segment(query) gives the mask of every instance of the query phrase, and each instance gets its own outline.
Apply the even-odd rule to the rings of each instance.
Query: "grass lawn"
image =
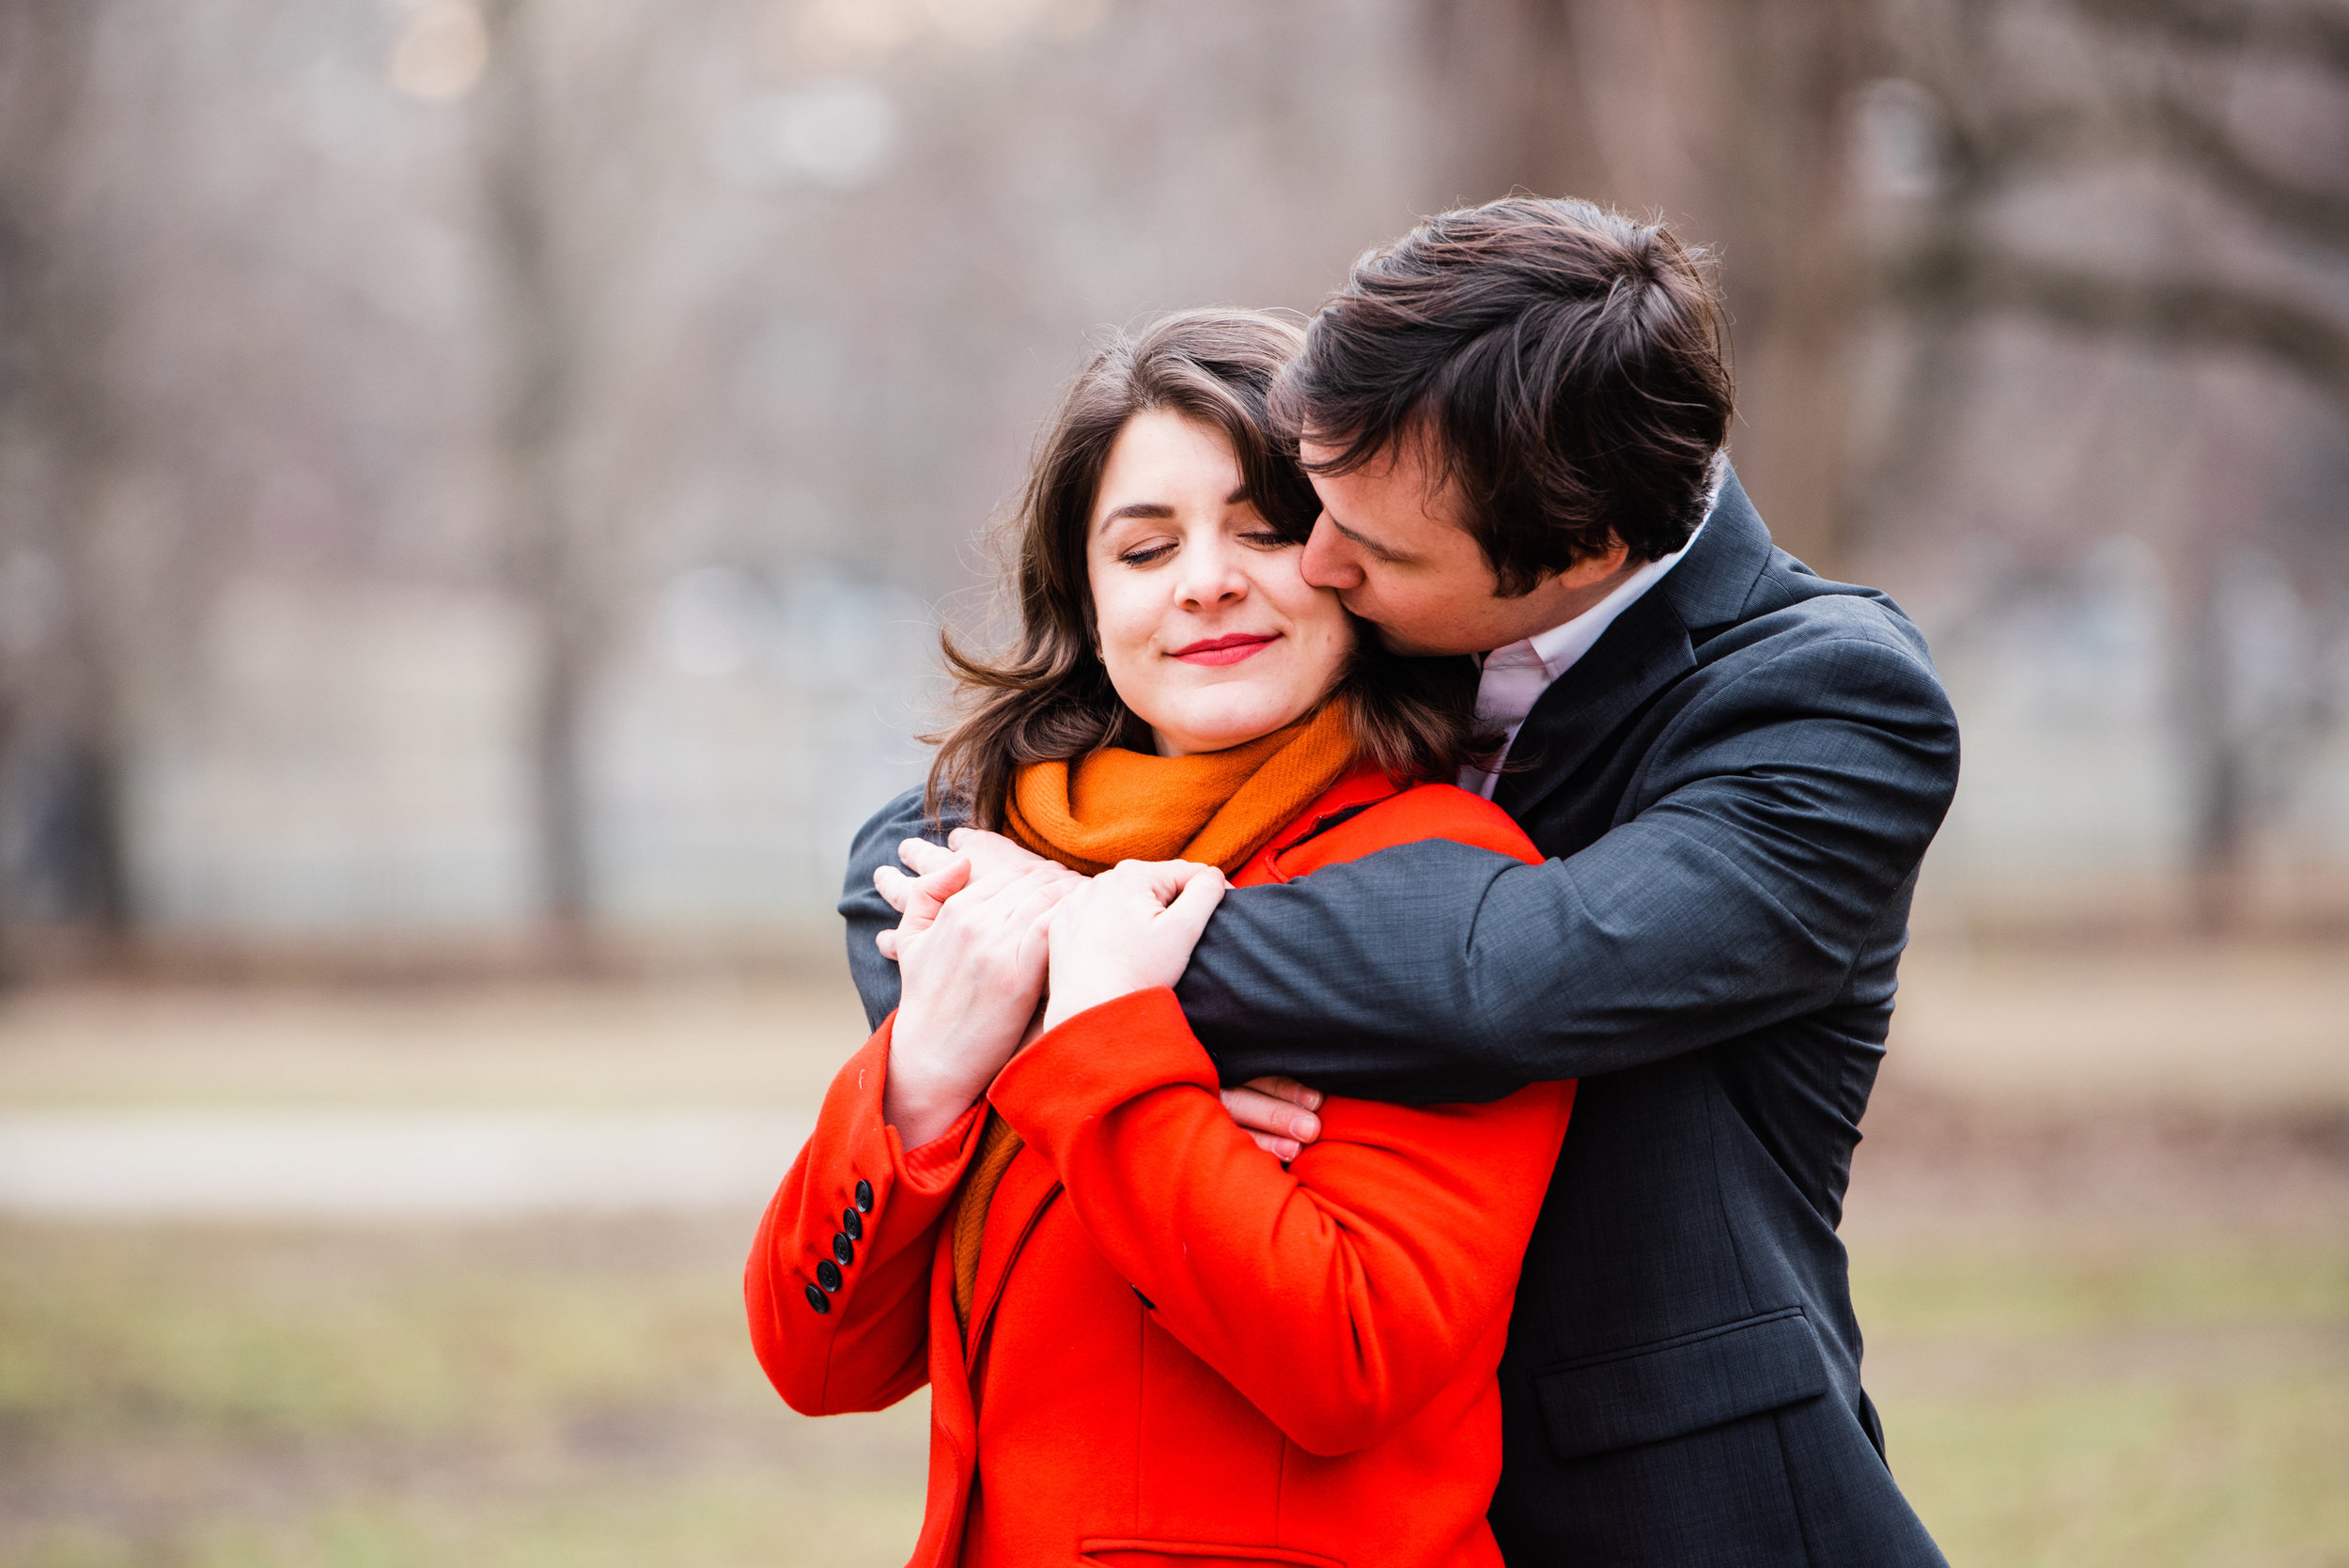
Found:
[[[1868,1343],[1868,1382],[1884,1413],[1895,1474],[1954,1562],[2018,1568],[2335,1568],[2349,1563],[2349,1236],[2050,1249],[1861,1251],[1854,1286]]]
[[[467,1565],[471,1568],[692,1568],[902,1563],[918,1522],[926,1406],[918,1398],[882,1415],[814,1422],[793,1415],[770,1392],[746,1347],[738,1281],[749,1227],[602,1224],[500,1229],[339,1232],[11,1226],[0,1231],[0,1562],[18,1568]]]
[[[736,1226],[583,1223],[494,1229],[326,1231],[10,1225],[0,1232],[0,1561],[16,1568],[469,1565],[545,1568],[899,1563],[915,1533],[925,1433],[920,1399],[879,1416],[809,1422],[773,1400],[748,1354],[739,1323]],[[2349,1564],[2349,1238],[2092,1249],[1863,1246],[1856,1281],[1897,1473],[1957,1564],[2304,1567]]]

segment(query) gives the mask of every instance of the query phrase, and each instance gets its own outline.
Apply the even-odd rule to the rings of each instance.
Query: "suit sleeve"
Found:
[[[1214,1068],[1169,990],[1125,996],[1069,1019],[1011,1061],[989,1092],[991,1101],[1026,1142],[1050,1160],[1087,1234],[1143,1298],[1157,1320],[1309,1452],[1328,1456],[1375,1444],[1424,1405],[1457,1372],[1461,1358],[1503,1321],[1572,1106],[1573,1084],[1542,1083],[1490,1105],[1419,1109],[1336,1099],[1325,1102],[1323,1136],[1286,1170],[1238,1129],[1220,1103]]]
[[[1211,922],[1175,993],[1227,1083],[1277,1072],[1334,1091],[1406,1101],[1491,1097],[1526,1082],[1605,1074],[1703,1047],[1823,1007],[1838,996],[1883,910],[1907,885],[1953,794],[1957,761],[1956,722],[1933,672],[1916,653],[1874,639],[1849,638],[1800,644],[1735,675],[1676,714],[1633,784],[1634,813],[1580,852],[1530,866],[1488,851],[1439,841],[1397,846],[1285,885],[1235,889]]]
[[[893,1017],[844,1065],[828,1091],[817,1126],[765,1213],[745,1271],[745,1296],[753,1345],[772,1385],[793,1408],[809,1415],[885,1408],[926,1384],[933,1259],[939,1233],[977,1141],[978,1110],[975,1106],[938,1139],[910,1152],[881,1115]],[[846,1235],[848,1211],[863,1234],[848,1243],[849,1261],[840,1264],[833,1238]],[[817,1271],[823,1261],[839,1269],[839,1289],[824,1293]],[[812,1304],[811,1290],[826,1303],[820,1312]]]
[[[885,1017],[896,1008],[901,992],[898,966],[879,954],[873,940],[879,932],[895,927],[899,917],[876,890],[872,877],[879,867],[900,865],[896,846],[906,839],[919,837],[940,844],[959,819],[951,815],[935,825],[926,819],[922,809],[922,792],[917,788],[892,800],[860,828],[851,845],[839,911],[847,924],[847,954],[850,973],[867,1015],[868,1027],[878,1029]]]

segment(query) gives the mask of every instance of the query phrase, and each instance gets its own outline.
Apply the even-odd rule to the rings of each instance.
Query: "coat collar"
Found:
[[[1494,792],[1495,802],[1522,821],[1659,688],[1695,666],[1695,634],[1739,619],[1773,553],[1769,534],[1732,470],[1703,532],[1671,572],[1620,615],[1591,649],[1546,690],[1534,704],[1509,752],[1515,769],[1502,771]]]

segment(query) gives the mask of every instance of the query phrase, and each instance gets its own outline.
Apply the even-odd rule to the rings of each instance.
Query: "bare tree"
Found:
[[[1639,212],[1659,212],[1719,256],[1732,312],[1742,414],[1733,442],[1741,475],[1789,550],[1827,570],[1842,552],[1850,403],[1846,363],[1861,280],[1845,151],[1849,101],[1868,65],[1871,16],[1859,0],[1812,0],[1795,6],[1723,0],[1430,0],[1432,82],[1439,121],[1454,127],[1459,198],[1485,199],[1517,186],[1548,194],[1579,194]]]
[[[588,813],[584,790],[583,717],[603,620],[587,527],[568,477],[566,461],[583,394],[577,283],[560,241],[562,191],[544,59],[545,8],[527,0],[494,0],[486,10],[490,59],[479,100],[482,186],[506,358],[502,439],[511,578],[536,618],[541,650],[530,737],[542,909],[561,962],[583,961],[594,911]]]
[[[103,375],[111,325],[103,258],[76,244],[70,210],[72,157],[86,107],[98,7],[74,0],[9,0],[0,7],[0,574],[6,574],[0,629],[0,800],[11,809],[15,887],[0,889],[0,914],[34,915],[92,932],[112,947],[130,923],[120,811],[123,698],[118,650],[110,639],[97,517],[119,433]]]
[[[2014,66],[2015,6],[1940,5],[1904,8],[1892,32],[1894,67],[1923,86],[1937,151],[1936,195],[1876,256],[1880,289],[1919,340],[1896,441],[1874,477],[1878,493],[1915,481],[1964,389],[1951,348],[1969,323],[1999,315],[2157,354],[2240,356],[2303,383],[2349,416],[2349,199],[2338,159],[2289,161],[2276,147],[2293,137],[2258,136],[2255,106],[2290,72],[2322,81],[2337,141],[2349,139],[2349,14],[2336,5],[2222,0],[2068,0],[2054,9],[2079,62],[2056,86]],[[2236,914],[2251,828],[2263,805],[2256,775],[2307,710],[2245,711],[2229,675],[2231,624],[2218,598],[2237,539],[2215,525],[2198,530],[2173,551],[2172,578],[2183,591],[2178,633],[2186,657],[2178,704],[2189,738],[2196,816],[2193,850],[2202,919],[2222,925]],[[2151,161],[2170,184],[2234,212],[2248,256],[2208,245],[2147,255],[2141,246],[2083,254],[2019,241],[1999,212],[2020,190]]]

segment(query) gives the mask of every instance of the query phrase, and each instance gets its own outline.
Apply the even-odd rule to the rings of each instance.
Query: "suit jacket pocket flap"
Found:
[[[1813,1331],[1799,1307],[1788,1308],[1667,1341],[1572,1361],[1535,1375],[1533,1380],[1552,1447],[1560,1458],[1571,1460],[1630,1446],[1664,1440],[1822,1394],[1829,1388],[1825,1361]]]

